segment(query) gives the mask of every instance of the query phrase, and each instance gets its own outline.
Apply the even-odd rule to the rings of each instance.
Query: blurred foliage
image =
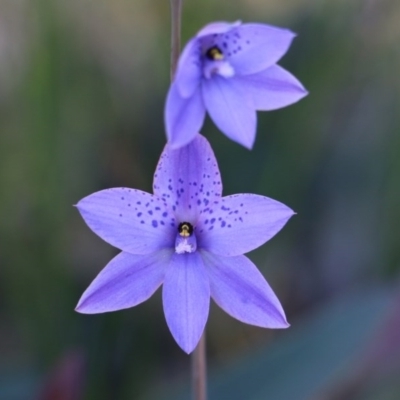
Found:
[[[116,252],[89,231],[72,205],[87,194],[107,187],[128,186],[150,191],[153,172],[164,143],[163,106],[169,82],[169,10],[167,1],[0,0],[0,398],[7,400],[56,399],[73,400],[137,399],[154,387],[186,377],[189,359],[174,343],[164,321],[159,293],[146,303],[133,309],[107,315],[85,316],[73,312],[81,292]],[[400,64],[400,3],[394,0],[315,1],[207,0],[200,2],[184,2],[183,41],[211,20],[253,20],[288,27],[299,34],[281,64],[299,78],[311,92],[305,100],[284,110],[258,114],[258,137],[252,153],[229,141],[208,120],[203,131],[213,145],[222,173],[225,194],[245,192],[259,193],[283,201],[299,213],[277,237],[251,255],[282,301],[293,327],[289,332],[263,330],[238,323],[213,306],[207,328],[211,382],[229,382],[229,390],[234,394],[254,368],[272,368],[278,362],[280,388],[270,392],[266,383],[264,397],[282,399],[279,393],[302,379],[311,386],[302,399],[317,393],[332,400],[343,377],[333,366],[344,364],[351,335],[367,338],[381,326],[377,315],[398,311],[399,302],[374,309],[368,294],[357,310],[343,306],[343,318],[353,312],[371,318],[368,323],[347,323],[325,331],[326,344],[338,360],[320,356],[318,369],[299,367],[321,348],[314,348],[313,331],[338,317],[328,304],[360,287],[380,287],[389,298],[395,291],[389,281],[398,279],[400,267],[400,184],[400,82],[398,75]],[[400,354],[393,358],[383,356],[370,367],[384,370],[373,385],[367,380],[358,381],[357,400],[399,398],[400,388],[394,374],[399,371]],[[301,351],[285,356],[279,352],[298,346],[306,330],[310,334]],[[311,322],[308,316],[317,306],[324,310]],[[400,325],[387,328],[392,335],[400,337]],[[256,388],[266,379],[263,374],[254,376]],[[215,399],[224,396],[211,386]],[[322,384],[317,378],[318,371],[325,374]]]

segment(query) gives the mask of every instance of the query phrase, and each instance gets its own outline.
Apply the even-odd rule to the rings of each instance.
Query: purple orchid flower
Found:
[[[89,314],[113,311],[132,307],[148,299],[163,284],[163,304],[166,321],[173,336],[180,347],[189,354],[194,349],[202,334],[208,317],[210,297],[231,316],[245,323],[268,328],[285,328],[289,326],[279,300],[254,264],[242,254],[257,248],[276,234],[293,214],[292,210],[275,200],[254,194],[240,194],[223,197],[220,174],[214,154],[207,140],[199,134],[188,146],[174,150],[167,144],[159,162],[154,178],[154,195],[134,189],[116,188],[100,191],[86,197],[77,204],[79,211],[90,228],[105,241],[122,250],[98,275],[81,297],[76,311]]]
[[[173,148],[178,148],[189,143],[201,129],[207,111],[218,128],[229,138],[250,149],[254,143],[256,131],[256,110],[275,110],[297,102],[308,93],[299,81],[276,63],[287,51],[295,34],[289,30],[262,24],[251,23],[242,25],[240,21],[233,23],[220,22],[209,24],[202,29],[186,45],[180,57],[174,82],[172,83],[167,96],[165,111],[165,119],[168,141]]]

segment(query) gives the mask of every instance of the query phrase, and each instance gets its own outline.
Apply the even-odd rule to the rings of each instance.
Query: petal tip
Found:
[[[185,346],[186,347],[179,345],[180,347],[185,353],[189,355],[193,352],[197,345],[197,342],[195,346],[189,346],[191,347]]]
[[[177,150],[190,144],[194,139],[194,136],[193,138],[189,138],[189,140],[181,141],[170,139],[169,138],[168,145],[169,149],[172,150]]]
[[[85,312],[81,304],[81,302],[79,302],[75,308],[74,311],[75,311],[82,314],[87,314],[87,312]]]
[[[77,305],[76,306],[74,310],[79,313],[84,314],[90,314],[84,304],[86,299],[83,298],[83,295],[79,300]]]

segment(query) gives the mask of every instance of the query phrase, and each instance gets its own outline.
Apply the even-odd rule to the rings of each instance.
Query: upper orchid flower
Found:
[[[221,197],[222,187],[217,163],[210,146],[204,137],[199,135],[188,145],[176,151],[167,145],[160,159],[154,178],[154,194],[126,188],[117,188],[99,191],[81,200],[77,206],[88,226],[105,241],[122,250],[99,274],[82,296],[77,307],[77,311],[91,314],[118,310],[134,306],[146,300],[163,284],[163,303],[165,316],[172,335],[183,350],[190,353],[199,341],[208,317],[210,297],[229,314],[242,322],[268,328],[284,328],[288,326],[283,309],[273,291],[252,262],[242,254],[257,248],[276,234],[293,214],[292,210],[277,201],[255,194],[243,194]]]
[[[256,110],[273,110],[293,104],[305,96],[307,92],[299,81],[276,63],[287,51],[295,34],[289,30],[262,24],[251,23],[242,25],[240,21],[234,23],[218,22],[207,25],[193,38],[186,45],[180,57],[175,78],[169,90],[165,110],[165,118],[167,135],[170,145],[175,149],[187,144],[194,138],[201,128],[207,111],[217,127],[231,139],[250,149],[254,143],[256,131]]]

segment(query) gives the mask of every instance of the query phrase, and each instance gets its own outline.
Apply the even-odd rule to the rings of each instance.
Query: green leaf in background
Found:
[[[301,320],[292,321],[292,327],[271,345],[261,348],[218,369],[214,368],[209,371],[209,400],[227,399],[232,400],[302,400],[311,399],[325,387],[342,378],[351,371],[353,365],[385,318],[388,306],[393,299],[392,290],[384,287],[370,287],[348,293],[319,307]],[[144,399],[168,399],[181,400],[190,398],[189,387],[179,394],[179,389],[169,389],[170,396],[162,395],[168,389],[150,394]]]

